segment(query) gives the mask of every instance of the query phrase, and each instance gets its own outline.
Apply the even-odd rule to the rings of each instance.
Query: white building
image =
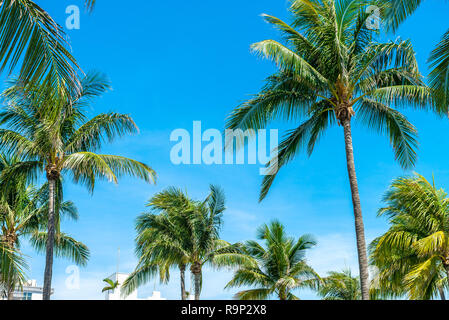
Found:
[[[121,290],[123,282],[128,278],[129,274],[121,273],[115,273],[106,278],[118,283],[117,289],[105,291],[105,300],[167,300],[161,297],[161,292],[157,291],[153,291],[152,296],[145,299],[139,299],[138,297],[137,290],[135,290],[130,294],[126,297],[121,296]]]
[[[28,280],[23,286],[22,290],[19,289],[13,292],[13,300],[42,300],[43,298],[43,288],[37,286],[37,281],[35,280]],[[51,294],[53,294],[55,289],[51,289]]]
[[[145,300],[166,300],[166,299],[161,297],[161,292],[159,291],[153,291],[152,296],[151,296],[146,299],[142,299]]]

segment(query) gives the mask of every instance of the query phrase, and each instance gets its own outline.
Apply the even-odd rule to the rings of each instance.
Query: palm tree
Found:
[[[257,287],[255,289],[251,289],[238,292],[235,297],[242,300],[254,300],[267,299],[275,294],[280,300],[299,300],[291,291],[302,288],[318,288],[321,280],[317,273],[307,263],[305,259],[305,252],[316,245],[315,240],[309,235],[303,235],[296,240],[286,235],[285,228],[279,221],[275,220],[268,225],[264,225],[259,228],[257,238],[265,242],[265,248],[256,241],[247,241],[243,247],[243,251],[247,254],[249,258],[245,264],[241,265],[235,273],[232,279],[226,286],[226,288],[245,286]]]
[[[13,252],[20,252],[21,239],[28,239],[33,247],[38,251],[45,252],[45,244],[48,237],[45,230],[48,222],[48,186],[45,185],[39,189],[26,183],[25,179],[18,179],[14,180],[10,185],[10,188],[0,188],[0,223],[1,229],[0,238],[7,248]],[[62,201],[62,193],[58,192],[56,197],[55,224],[55,247],[57,256],[67,257],[79,265],[86,265],[89,255],[89,250],[85,245],[66,234],[61,232],[60,227],[60,222],[62,218],[67,217],[77,221],[78,215],[77,210],[72,201]],[[10,274],[4,277],[11,279],[6,286],[9,300],[15,288],[21,287],[25,278],[21,268],[12,268]],[[18,159],[0,155],[0,166],[2,171],[18,163]],[[9,259],[8,255],[3,258]]]
[[[428,61],[431,70],[429,74],[429,85],[434,91],[435,101],[446,108],[449,103],[449,30],[447,30],[442,37],[440,41],[430,54]],[[388,30],[396,31],[400,24],[405,21],[407,17],[411,16],[421,4],[422,0],[383,0],[376,2],[383,11],[384,24]]]
[[[323,279],[323,285],[319,288],[318,293],[324,300],[361,300],[360,282],[358,277],[353,277],[350,269],[346,269],[341,272],[329,272],[327,277]]]
[[[387,217],[391,226],[385,234],[375,239],[370,246],[372,264],[378,268],[378,273],[373,282],[373,293],[382,297],[400,297],[406,295],[411,299],[431,299],[439,295],[445,300],[444,290],[449,288],[448,278],[449,272],[449,199],[443,189],[437,189],[434,182],[430,183],[423,176],[417,175],[415,177],[399,178],[393,182],[389,190],[384,197],[385,207],[379,210],[379,214]]]
[[[25,273],[28,268],[28,266],[20,251],[17,251],[15,248],[11,249],[6,241],[4,241],[0,236],[0,298],[12,299],[12,290],[9,288],[19,287],[20,289],[22,283],[25,281]]]
[[[202,269],[204,265],[209,264],[215,267],[233,266],[245,260],[239,250],[239,244],[231,244],[219,238],[219,231],[222,224],[222,215],[225,209],[225,200],[223,191],[215,186],[210,186],[210,195],[203,201],[193,201],[179,189],[170,188],[154,196],[148,204],[153,212],[145,213],[138,218],[137,228],[138,232],[136,252],[140,255],[139,264],[136,269],[124,283],[124,293],[127,294],[150,279],[159,271],[161,280],[168,279],[168,268],[174,265],[178,266],[181,272],[181,293],[182,299],[188,298],[185,291],[184,276],[185,268],[189,266],[194,279],[194,289],[195,299],[199,301],[202,284]]]
[[[179,250],[171,251],[163,247],[162,239],[168,242],[187,241],[189,237],[184,234],[185,228],[178,225],[179,221],[175,217],[187,215],[194,207],[194,203],[182,190],[172,187],[158,193],[152,197],[146,205],[150,208],[150,212],[140,215],[137,220],[136,229],[138,235],[136,239],[136,254],[139,258],[138,264],[134,272],[125,281],[122,288],[123,294],[128,295],[139,286],[144,284],[153,278],[157,273],[162,282],[168,282],[170,278],[170,267],[177,267],[180,271],[180,277],[181,299],[186,301],[187,295],[185,288],[185,273],[189,258],[187,253]],[[154,252],[159,250],[163,252],[156,257]]]
[[[119,283],[118,281],[114,281],[108,278],[102,280],[106,283],[106,286],[102,289],[102,293],[106,291],[112,291],[116,289],[119,285]]]
[[[44,281],[44,299],[50,298],[53,257],[53,248],[55,236],[55,195],[57,184],[61,177],[70,174],[74,182],[84,184],[92,193],[97,179],[106,179],[111,182],[117,182],[117,178],[126,175],[138,177],[148,182],[154,182],[155,172],[148,166],[135,160],[120,156],[99,154],[94,152],[100,149],[104,141],[112,141],[117,137],[137,132],[137,126],[129,115],[114,113],[100,114],[88,120],[84,109],[94,97],[99,96],[109,88],[109,83],[100,74],[89,74],[81,82],[81,91],[72,90],[70,99],[54,96],[51,88],[45,96],[43,88],[24,87],[17,83],[3,93],[7,105],[0,115],[0,124],[9,129],[0,129],[0,148],[10,154],[15,154],[26,160],[4,171],[6,181],[13,181],[7,177],[23,176],[34,180],[40,173],[45,172],[48,183],[48,240],[46,246],[46,263]],[[38,98],[36,103],[36,93]]]
[[[249,129],[258,130],[267,126],[269,122],[278,119],[301,122],[296,128],[287,132],[277,149],[277,155],[268,162],[268,170],[262,184],[260,201],[266,196],[280,168],[288,163],[305,147],[311,155],[316,144],[328,128],[336,124],[343,127],[347,166],[353,204],[362,295],[363,299],[369,299],[368,268],[363,220],[354,159],[351,124],[354,120],[389,137],[397,160],[403,168],[411,168],[416,160],[416,128],[393,106],[423,108],[430,102],[430,92],[423,82],[411,43],[399,40],[386,43],[374,42],[375,31],[365,28],[368,16],[365,12],[365,2],[340,0],[294,0],[290,8],[294,21],[291,26],[275,17],[264,14],[264,19],[282,32],[284,45],[272,39],[252,44],[252,51],[275,62],[279,72],[267,78],[265,87],[251,99],[235,109],[228,119],[227,128],[242,131]],[[236,139],[240,146],[243,139]]]

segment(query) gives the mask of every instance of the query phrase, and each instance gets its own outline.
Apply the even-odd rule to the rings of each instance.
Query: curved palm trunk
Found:
[[[53,261],[53,254],[55,231],[55,190],[56,180],[53,178],[48,178],[49,188],[49,201],[48,224],[48,236],[46,246],[46,261],[44,277],[43,300],[50,300],[51,290],[52,273]]]
[[[351,190],[354,214],[357,246],[359,265],[362,296],[362,300],[369,300],[369,279],[367,254],[364,231],[364,227],[359,193],[357,180],[354,160],[352,138],[350,119],[346,119],[341,122],[344,128],[345,148],[346,148],[347,168]]]
[[[180,272],[180,276],[181,292],[181,296],[182,300],[186,300],[187,296],[186,298],[185,283],[185,271],[186,267],[185,264],[183,264],[179,266]]]

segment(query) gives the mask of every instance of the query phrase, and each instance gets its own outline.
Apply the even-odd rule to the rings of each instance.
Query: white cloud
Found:
[[[307,254],[308,263],[321,275],[325,275],[330,271],[339,271],[345,268],[350,268],[354,274],[358,274],[358,268],[355,239],[353,235],[335,233],[337,234],[332,234],[317,236],[316,237],[318,245]]]
[[[238,241],[242,240],[246,240],[255,236],[255,232],[260,220],[255,214],[249,213],[245,211],[232,209],[228,209],[225,214],[226,214],[226,219],[223,232],[227,234],[232,233],[233,236],[237,235],[239,237]]]

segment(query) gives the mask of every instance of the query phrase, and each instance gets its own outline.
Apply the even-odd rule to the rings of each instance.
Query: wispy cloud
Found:
[[[358,271],[355,239],[354,235],[337,233],[318,236],[316,237],[318,244],[315,248],[311,250],[307,257],[308,262],[319,274],[324,276],[329,271],[338,271],[347,268],[351,268],[355,275]]]

